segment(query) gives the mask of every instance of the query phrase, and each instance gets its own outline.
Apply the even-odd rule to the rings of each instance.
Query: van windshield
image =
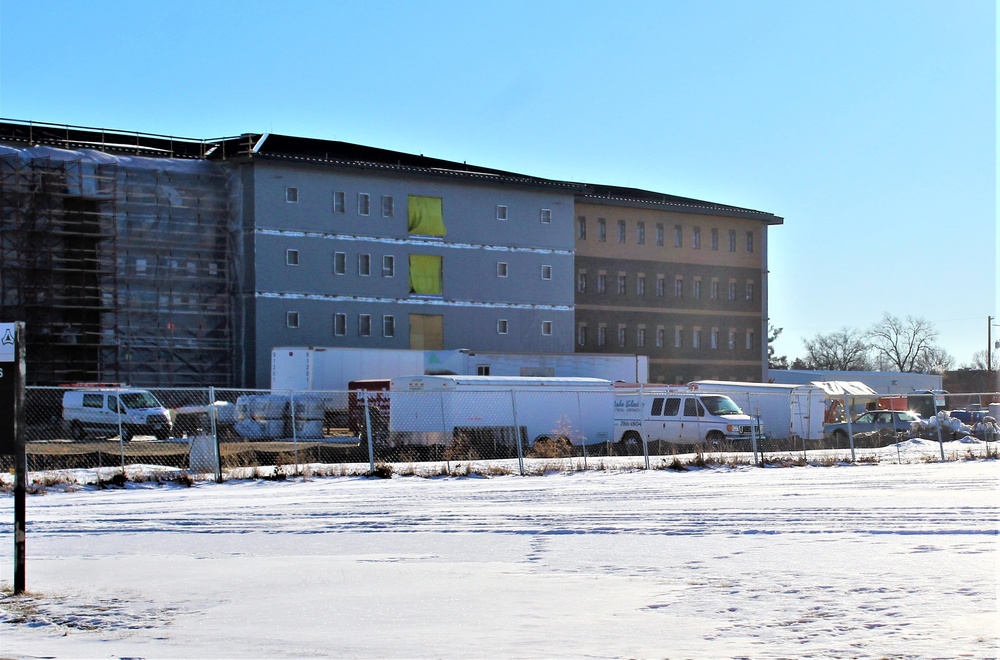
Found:
[[[125,407],[131,409],[140,409],[161,407],[159,401],[149,392],[141,391],[143,392],[129,392],[120,394],[120,398]]]
[[[701,400],[711,415],[744,414],[735,402],[728,397],[724,396],[700,396]]]

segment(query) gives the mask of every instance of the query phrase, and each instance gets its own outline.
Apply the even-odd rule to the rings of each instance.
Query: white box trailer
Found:
[[[643,382],[648,379],[649,356],[578,353],[570,354],[506,353],[460,349],[456,350],[429,350],[425,352],[424,374],[440,374],[539,377],[581,377],[605,379],[612,381]]]
[[[795,437],[807,440],[821,440],[823,436],[824,415],[827,401],[827,392],[815,384],[753,383],[730,381],[699,380],[687,384],[690,390],[723,394],[734,400],[744,412],[759,419],[765,435],[771,438],[786,438]]]
[[[320,347],[276,347],[272,351],[271,391],[289,390],[300,391],[346,391],[348,383],[353,380],[390,378],[398,376],[424,373],[424,351],[404,349],[379,349]]]
[[[392,378],[390,382],[389,399],[389,442],[394,446],[446,446],[462,435],[474,436],[480,441],[488,434],[498,444],[514,448],[515,428],[519,429],[524,446],[528,447],[541,440],[564,438],[576,446],[608,442],[612,436],[614,384],[607,379],[585,378],[517,377],[430,375]]]

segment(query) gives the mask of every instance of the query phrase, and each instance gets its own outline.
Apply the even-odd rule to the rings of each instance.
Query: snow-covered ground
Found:
[[[912,443],[883,449],[880,463],[779,468],[723,467],[686,471],[591,470],[532,477],[338,477],[265,481],[200,482],[193,488],[142,483],[105,491],[88,488],[28,497],[27,597],[11,598],[13,497],[0,498],[0,657],[121,658],[317,657],[408,658],[662,657],[685,658],[998,657],[999,462],[992,460],[936,461],[939,445]],[[947,443],[948,457],[967,454],[961,443]]]

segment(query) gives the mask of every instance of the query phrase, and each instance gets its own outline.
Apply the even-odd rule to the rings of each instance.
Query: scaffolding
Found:
[[[230,164],[205,160],[112,155],[87,149],[56,149],[44,146],[0,147],[0,299],[4,320],[25,320],[29,385],[100,381],[129,383],[137,386],[236,385],[235,259],[236,233],[229,208]]]

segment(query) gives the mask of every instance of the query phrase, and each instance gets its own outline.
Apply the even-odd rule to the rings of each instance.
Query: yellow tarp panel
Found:
[[[442,256],[410,254],[409,259],[409,273],[410,291],[417,294],[442,295]]]
[[[442,199],[437,197],[427,197],[410,195],[408,199],[408,229],[410,234],[442,237],[446,234],[443,215]]]

